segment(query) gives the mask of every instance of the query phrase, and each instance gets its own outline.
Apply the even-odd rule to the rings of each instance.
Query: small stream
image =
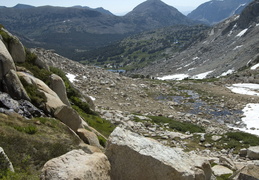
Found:
[[[176,96],[160,95],[155,98],[156,100],[161,101],[170,101],[174,102],[176,106],[184,106],[188,107],[189,111],[185,113],[188,113],[197,115],[200,114],[204,114],[211,120],[215,120],[221,123],[229,123],[241,121],[240,116],[244,113],[240,110],[230,110],[227,108],[219,104],[211,105],[201,99],[199,94],[191,90],[179,90],[182,92],[188,95],[186,96]]]

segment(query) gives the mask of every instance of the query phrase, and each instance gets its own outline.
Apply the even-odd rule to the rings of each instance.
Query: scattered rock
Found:
[[[229,158],[225,156],[221,156],[219,159],[220,165],[225,166],[229,168],[234,171],[237,169],[233,161],[234,160],[232,160]]]
[[[249,165],[247,166],[246,166],[239,171],[234,175],[231,178],[231,179],[236,180],[258,180],[259,178],[259,166],[257,165]]]
[[[259,146],[255,146],[253,147],[249,147],[247,151],[247,156],[249,159],[258,160],[259,160]]]
[[[117,127],[110,136],[107,147],[106,154],[110,162],[112,167],[111,174],[111,179],[122,179],[126,180],[131,179],[150,179],[148,180],[157,179],[164,180],[171,179],[175,179],[179,180],[184,179],[195,179],[195,176],[200,177],[202,173],[205,178],[203,179],[211,179],[205,175],[210,174],[201,169],[196,168],[194,160],[190,159],[190,157],[179,149],[174,148],[170,148],[161,144],[154,140],[146,138],[121,128]]]
[[[220,165],[216,165],[212,167],[213,174],[218,177],[224,175],[232,175],[233,173],[233,171],[226,167]]]
[[[86,153],[82,150],[73,150],[73,151],[66,153],[66,154],[48,161],[44,166],[42,170],[41,176],[41,180],[66,180],[70,179],[91,180],[109,180],[111,179],[109,175],[110,169],[110,164],[106,156],[102,153],[98,153],[88,154]]]
[[[248,149],[244,148],[240,150],[239,155],[241,157],[246,157],[247,155],[247,150]]]

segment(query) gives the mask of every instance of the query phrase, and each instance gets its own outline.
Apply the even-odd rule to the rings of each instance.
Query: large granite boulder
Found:
[[[0,40],[0,81],[3,80],[4,76],[11,70],[16,70],[15,65],[11,56],[4,43]]]
[[[110,164],[106,156],[102,153],[98,153],[88,154],[83,151],[84,150],[74,150],[70,152],[57,158],[55,158],[47,162],[44,166],[42,170],[41,176],[41,180],[67,180],[71,179],[78,180],[109,180],[111,179],[109,175],[110,169]]]
[[[54,116],[55,117],[61,121],[69,127],[76,133],[79,128],[83,128],[83,120],[75,110],[70,107],[65,105],[59,108],[55,111]]]
[[[18,77],[16,73],[16,68],[13,60],[4,43],[0,40],[0,90],[1,90],[8,93],[15,99],[24,99],[29,100],[29,98],[25,90]]]
[[[46,112],[53,115],[57,109],[64,106],[65,105],[60,99],[58,95],[52,90],[42,81],[40,79],[36,78],[33,76],[27,73],[23,72],[17,72],[18,76],[22,78],[29,84],[36,86],[36,87],[38,91],[44,93],[44,94],[46,98],[45,106],[44,108],[45,112]]]
[[[251,165],[246,166],[239,171],[233,176],[232,175],[231,179],[236,180],[258,180],[259,178],[259,167],[258,165],[254,165],[250,164]]]
[[[69,99],[68,101],[67,94],[65,84],[61,77],[57,76],[59,75],[53,74],[52,74],[50,78],[50,87],[59,97],[63,103],[69,106],[70,106]]]
[[[25,62],[26,56],[25,49],[23,45],[19,40],[18,38],[12,35],[12,38],[8,45],[9,45],[9,48],[8,49],[14,61],[14,62],[18,63],[22,63]]]
[[[201,180],[199,179],[208,180],[211,178],[211,169],[208,161],[203,160],[196,163],[196,159],[192,159],[189,155],[176,148],[171,148],[163,145],[154,140],[143,137],[137,134],[121,128],[117,127],[110,136],[108,142],[107,148],[105,153],[110,161],[112,167],[111,172],[111,178],[115,180],[134,180],[138,179],[145,180],[169,180],[173,179],[182,180]],[[208,171],[210,172],[203,172]]]

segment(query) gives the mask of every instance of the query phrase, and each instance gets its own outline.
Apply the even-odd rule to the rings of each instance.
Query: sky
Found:
[[[123,0],[72,0],[74,1],[68,0],[54,0],[56,1],[50,0],[0,0],[3,2],[0,2],[0,6],[12,7],[19,3],[22,4],[26,4],[36,6],[41,6],[48,5],[57,6],[70,7],[76,5],[87,6],[91,8],[103,7],[103,8],[108,10],[114,14],[118,15],[122,15],[125,14],[141,3],[145,1],[146,0],[131,0],[127,1]],[[198,7],[201,4],[210,0],[162,0],[163,2],[176,8],[183,13],[187,11],[191,11]]]

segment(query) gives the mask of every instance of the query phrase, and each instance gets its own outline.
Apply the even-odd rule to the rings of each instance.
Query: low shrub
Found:
[[[196,133],[200,133],[205,132],[204,128],[191,123],[186,122],[182,122],[174,120],[173,119],[160,116],[149,116],[152,120],[154,122],[158,124],[161,123],[168,123],[170,128],[170,129],[177,130],[177,131],[185,133],[185,132]]]

